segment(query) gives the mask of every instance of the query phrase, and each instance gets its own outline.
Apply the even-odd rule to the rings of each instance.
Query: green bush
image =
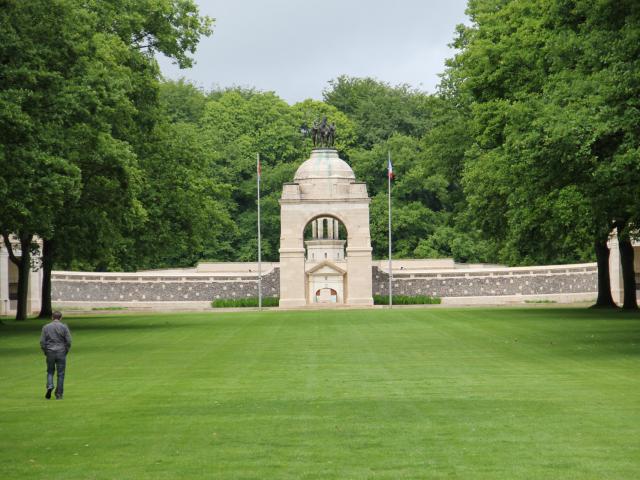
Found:
[[[437,297],[432,297],[425,295],[408,296],[402,295],[393,295],[393,305],[414,305],[437,304],[441,304],[441,299]],[[389,301],[388,295],[374,295],[373,297],[375,305],[388,305]]]
[[[211,304],[213,308],[224,308],[247,307],[258,307],[258,297],[245,297],[247,298],[224,299],[214,299]],[[277,307],[279,304],[279,297],[262,297],[262,307]]]

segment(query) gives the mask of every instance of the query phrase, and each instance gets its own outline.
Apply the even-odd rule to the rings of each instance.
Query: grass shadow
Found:
[[[180,321],[181,322],[173,322],[159,318],[155,318],[151,320],[143,318],[138,318],[125,323],[119,321],[113,323],[109,323],[110,320],[121,320],[122,317],[93,317],[79,318],[77,317],[63,321],[68,325],[72,332],[93,331],[138,331],[180,328],[197,325],[196,323]],[[0,338],[39,334],[42,328],[48,321],[33,318],[23,321],[19,321],[13,320],[0,322]]]

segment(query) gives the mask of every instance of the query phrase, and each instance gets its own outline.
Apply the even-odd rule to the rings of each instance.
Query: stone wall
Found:
[[[593,293],[597,292],[597,264],[580,264],[539,267],[524,267],[488,269],[457,269],[446,271],[418,272],[393,272],[393,293],[397,295],[426,295],[438,297],[474,297],[528,295],[547,295]],[[388,273],[375,265],[372,272],[374,289],[374,295],[388,295]]]
[[[220,298],[258,297],[258,277],[254,275],[171,274],[129,273],[98,273],[54,272],[52,276],[52,302],[88,302],[103,303],[140,302],[208,302]],[[262,276],[262,290],[264,296],[275,297],[279,296],[279,269],[275,268]]]
[[[214,272],[178,271],[127,273],[104,273],[54,272],[52,276],[52,298],[54,303],[65,305],[79,304],[114,305],[130,303],[165,303],[182,304],[198,302],[204,305],[218,298],[233,298],[256,297],[258,280],[254,269],[235,274]],[[405,267],[400,261],[398,270],[394,270],[393,288],[396,295],[426,295],[439,297],[443,299],[481,297],[488,298],[530,296],[565,296],[570,302],[576,295],[593,294],[594,298],[597,291],[597,265],[591,264],[509,268],[505,267],[470,268],[457,265],[453,268],[412,270],[409,263]],[[279,296],[279,283],[280,269],[273,263],[263,274],[263,293],[265,297]],[[372,269],[373,294],[388,295],[388,273],[380,263]]]

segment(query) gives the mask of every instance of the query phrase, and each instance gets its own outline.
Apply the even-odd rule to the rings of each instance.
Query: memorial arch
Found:
[[[291,307],[319,304],[372,305],[372,262],[369,223],[369,199],[365,182],[356,181],[354,171],[341,159],[334,148],[318,148],[313,150],[310,157],[297,169],[293,182],[284,184],[281,200],[280,277],[280,306]]]

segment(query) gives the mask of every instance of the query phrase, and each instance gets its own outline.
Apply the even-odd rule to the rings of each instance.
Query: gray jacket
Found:
[[[43,326],[40,341],[40,345],[44,353],[51,352],[63,352],[67,353],[70,349],[72,340],[69,328],[62,322],[55,320]]]

